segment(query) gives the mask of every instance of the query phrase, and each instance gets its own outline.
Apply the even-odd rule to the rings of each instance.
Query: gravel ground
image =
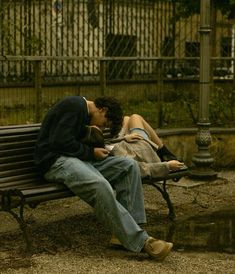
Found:
[[[53,201],[39,205],[36,210],[26,209],[26,220],[30,225],[34,249],[34,255],[26,256],[22,236],[14,220],[5,213],[0,213],[0,273],[19,274],[34,273],[47,274],[54,273],[127,273],[203,273],[235,273],[235,253],[211,252],[200,250],[191,251],[177,248],[161,263],[152,260],[144,253],[136,254],[120,248],[114,248],[109,245],[110,234],[96,219],[91,208],[75,197],[74,197],[58,201]],[[176,221],[192,216],[209,214],[222,209],[234,208],[235,200],[235,171],[222,171],[217,174],[219,179],[197,185],[198,182],[187,179],[181,179],[177,186],[173,184],[168,186],[170,196],[174,205],[177,216]],[[144,185],[146,211],[149,221],[145,228],[149,231],[154,231],[156,223],[163,222],[167,227],[167,208],[159,192],[150,186]]]

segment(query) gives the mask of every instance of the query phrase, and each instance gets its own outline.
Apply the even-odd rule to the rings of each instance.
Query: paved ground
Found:
[[[91,208],[75,197],[39,205],[36,210],[26,209],[26,218],[31,228],[35,250],[35,254],[27,258],[24,253],[24,243],[20,232],[14,220],[5,213],[0,213],[0,273],[20,274],[33,273],[47,274],[54,273],[172,273],[234,273],[235,265],[235,254],[231,252],[207,252],[203,250],[191,251],[175,248],[163,263],[158,263],[150,259],[144,253],[134,254],[125,250],[113,248],[109,244],[110,234],[96,219]],[[235,171],[220,171],[216,180],[211,182],[193,181],[187,178],[181,180],[177,184],[173,183],[168,187],[171,198],[175,206],[177,216],[176,221],[182,220],[192,216],[209,214],[222,209],[231,209],[235,203]],[[149,221],[145,228],[149,231],[154,231],[156,224],[162,222],[168,225],[166,205],[160,194],[150,186],[144,186],[146,211]],[[235,237],[233,233],[233,246]]]

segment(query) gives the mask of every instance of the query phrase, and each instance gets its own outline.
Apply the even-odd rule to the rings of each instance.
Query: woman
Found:
[[[111,153],[116,156],[123,156],[130,157],[136,160],[139,164],[142,178],[143,177],[155,178],[165,176],[171,171],[176,171],[181,169],[185,167],[183,163],[177,160],[177,158],[168,150],[154,130],[143,118],[143,117],[137,114],[134,114],[130,116],[125,116],[123,120],[123,125],[121,130],[117,138],[110,141],[115,144],[114,145]]]
[[[142,178],[157,178],[165,176],[171,171],[176,171],[182,169],[184,166],[184,164],[176,159],[176,158],[166,147],[153,129],[139,114],[134,114],[130,116],[125,116],[123,120],[123,125],[118,137],[114,139],[110,139],[106,140],[106,147],[110,152],[111,155],[129,157],[134,159],[138,162],[140,169]],[[102,132],[97,128],[93,127],[87,130],[87,135],[90,137],[84,142],[93,142],[99,139],[99,146],[96,142],[96,146],[103,147],[104,144],[102,136]]]

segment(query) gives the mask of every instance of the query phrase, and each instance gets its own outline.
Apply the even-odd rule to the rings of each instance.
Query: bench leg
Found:
[[[161,193],[167,204],[169,211],[168,216],[170,220],[174,220],[175,218],[175,214],[174,207],[171,201],[168,193],[166,189],[166,180],[164,180],[163,183],[163,188],[162,188],[154,183],[153,181],[151,184],[151,185],[157,189]]]
[[[18,214],[16,213],[12,210],[8,210],[8,211],[14,218],[18,223],[21,230],[23,234],[24,239],[26,244],[26,251],[27,253],[31,253],[32,251],[32,245],[30,240],[28,228],[26,222],[24,221],[23,212],[23,205],[21,205],[19,211],[21,212]]]
[[[17,191],[9,191],[11,192],[3,193],[2,196],[2,207],[3,211],[10,213],[13,217],[18,223],[21,230],[23,234],[24,239],[26,244],[26,251],[27,253],[31,253],[32,251],[32,245],[30,240],[28,228],[26,223],[24,219],[24,201],[19,192]],[[17,197],[17,198],[19,205],[16,209],[20,211],[19,212],[18,214],[12,209],[11,205],[12,201],[12,197]]]

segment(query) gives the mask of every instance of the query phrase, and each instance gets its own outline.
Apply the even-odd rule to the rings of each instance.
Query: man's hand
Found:
[[[136,133],[130,133],[132,134],[128,134],[124,136],[125,141],[128,142],[135,142],[139,140],[143,139],[143,137]]]
[[[104,159],[109,155],[109,151],[107,149],[103,148],[94,148],[94,156],[96,160],[100,160]]]

